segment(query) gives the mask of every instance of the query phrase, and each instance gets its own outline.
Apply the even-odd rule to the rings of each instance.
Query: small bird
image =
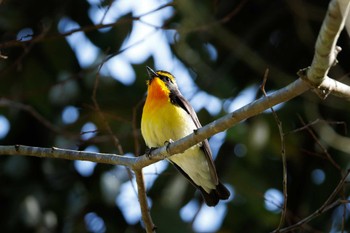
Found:
[[[162,146],[167,142],[180,139],[190,134],[195,130],[202,127],[195,112],[191,105],[183,96],[179,90],[174,76],[168,72],[159,70],[155,72],[151,68],[147,66],[147,71],[150,79],[147,81],[148,93],[143,110],[141,122],[141,132],[146,144],[150,148],[154,148]],[[230,193],[226,187],[219,181],[212,158],[212,154],[207,139],[182,153],[171,156],[168,160],[200,191],[205,201],[208,206],[215,206],[221,200],[229,199]]]

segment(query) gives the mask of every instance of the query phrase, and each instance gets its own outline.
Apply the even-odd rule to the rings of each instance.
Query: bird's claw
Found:
[[[168,148],[169,149],[170,144],[174,142],[172,139],[168,139],[170,140],[164,142],[164,145],[166,146],[166,150],[169,154]]]
[[[150,159],[151,159],[151,155],[153,151],[157,149],[157,147],[150,147],[152,148],[147,148],[145,152],[145,155]]]

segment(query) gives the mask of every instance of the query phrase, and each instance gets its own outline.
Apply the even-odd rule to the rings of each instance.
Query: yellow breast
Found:
[[[144,106],[141,124],[141,131],[144,139],[148,147],[156,147],[163,146],[165,142],[171,139],[175,141],[193,132],[196,128],[193,121],[186,111],[182,109],[182,108],[171,103],[169,97],[169,90],[163,86],[161,80],[157,79],[154,79],[148,89],[148,95]]]

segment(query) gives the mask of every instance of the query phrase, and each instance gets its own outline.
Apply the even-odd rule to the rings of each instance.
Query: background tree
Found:
[[[297,71],[310,64],[314,53],[314,45],[329,2],[325,1],[186,1],[165,2],[137,1],[43,1],[37,2],[8,0],[0,3],[1,54],[4,58],[0,60],[0,107],[0,145],[23,144],[33,146],[66,148],[70,149],[141,155],[146,149],[138,131],[147,78],[145,65],[170,71],[177,77],[181,90],[194,106],[203,125],[261,96],[260,85],[268,68],[266,91],[278,89],[295,80]],[[232,198],[213,209],[205,207],[199,194],[194,194],[194,188],[166,162],[157,163],[144,171],[152,208],[152,215],[160,232],[226,231],[231,232],[270,232],[279,225],[283,196],[282,182],[281,133],[271,111],[249,119],[229,130],[210,139],[219,175],[231,188]],[[2,156],[0,160],[1,203],[0,218],[3,232],[143,232],[139,215],[132,213],[138,211],[137,196],[132,172],[120,166],[11,156]],[[288,202],[285,223],[291,225],[308,216],[324,204],[344,175],[348,166],[348,128],[349,110],[348,101],[330,96],[325,101],[310,92],[275,108],[279,119],[283,124],[285,154],[287,159],[288,183]],[[328,210],[302,227],[307,232],[341,231],[349,228],[347,203]],[[343,49],[338,57],[339,63],[331,71],[329,76],[348,83],[349,37],[343,32],[338,42]],[[347,186],[341,186],[340,199],[348,200]]]

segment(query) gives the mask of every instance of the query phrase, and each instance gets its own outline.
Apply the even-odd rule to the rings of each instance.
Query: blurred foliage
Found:
[[[95,29],[89,15],[90,4],[84,0],[42,1],[5,0],[0,2],[0,52],[9,58],[0,60],[0,97],[13,101],[11,105],[1,106],[0,113],[10,120],[11,129],[8,135],[0,141],[1,145],[21,144],[46,147],[54,146],[82,150],[91,145],[97,146],[100,152],[119,152],[105,127],[105,123],[95,109],[91,98],[101,60],[86,68],[81,67],[74,52],[58,30],[58,26],[63,17],[71,18],[83,28],[89,28],[84,34],[106,55],[117,53],[125,40],[133,29],[134,18],[129,14],[123,15],[108,32]],[[241,91],[253,85],[260,86],[266,69],[269,69],[266,91],[276,90],[295,80],[297,71],[311,64],[316,39],[329,2],[322,0],[266,0],[248,1],[244,0],[194,1],[177,0],[170,4],[175,13],[167,20],[161,30],[175,29],[177,33],[175,42],[170,44],[173,54],[187,66],[199,88],[220,99],[222,104],[221,116],[226,113],[227,107]],[[91,176],[84,177],[77,172],[72,161],[4,156],[0,157],[0,218],[1,232],[100,232],[89,228],[87,222],[93,212],[105,222],[105,232],[144,232],[140,223],[128,224],[121,209],[113,202],[122,184],[130,180],[125,170],[106,165],[98,164]],[[323,101],[310,92],[284,104],[277,112],[285,132],[290,132],[284,137],[288,168],[288,210],[286,224],[292,224],[304,218],[320,207],[332,192],[341,177],[341,172],[325,157],[324,148],[344,172],[348,167],[348,153],[340,147],[320,139],[320,128],[327,125],[337,133],[345,137],[349,131],[350,108],[346,100],[330,97]],[[270,232],[279,225],[280,212],[270,212],[264,206],[264,193],[271,188],[282,190],[282,166],[280,137],[276,122],[271,113],[263,113],[240,124],[227,131],[225,142],[220,148],[216,162],[218,173],[222,180],[234,188],[233,200],[226,203],[227,211],[219,232]],[[110,77],[99,75],[99,85],[97,91],[97,100],[107,122],[122,146],[124,153],[142,154],[145,147],[139,131],[142,106],[146,89],[145,80],[145,65],[154,66],[151,56],[144,64],[133,64],[137,79],[132,84],[127,86]],[[158,178],[148,193],[153,203],[151,212],[160,232],[193,232],[191,224],[180,219],[179,210],[195,197],[198,202],[202,202],[201,197],[194,193],[194,189],[170,166]],[[342,215],[340,209],[332,209],[309,223],[302,232],[328,232],[341,230]],[[348,84],[350,45],[348,36],[343,32],[338,43],[343,49],[338,58],[339,64],[331,70],[330,76]],[[68,105],[78,107],[79,119],[72,124],[64,124],[61,118],[62,112]],[[99,132],[88,140],[82,140],[80,134],[83,124],[93,121]],[[113,173],[115,193],[104,192],[103,177]],[[17,36],[24,27],[32,29],[31,40],[19,42]],[[308,124],[318,119],[325,119],[310,127],[317,137],[313,137],[308,130],[292,131],[304,126],[299,117]],[[311,179],[314,169],[321,169],[325,175],[324,182],[317,184]],[[203,124],[218,118],[201,109],[198,114]],[[217,59],[212,59],[208,51],[208,45],[217,50]],[[45,124],[33,116],[34,111],[43,116],[50,124]],[[102,1],[101,6],[108,6],[115,1]],[[340,197],[347,199],[348,193],[345,188]],[[350,223],[345,219],[345,229],[350,229]],[[256,98],[262,95],[257,87]]]

